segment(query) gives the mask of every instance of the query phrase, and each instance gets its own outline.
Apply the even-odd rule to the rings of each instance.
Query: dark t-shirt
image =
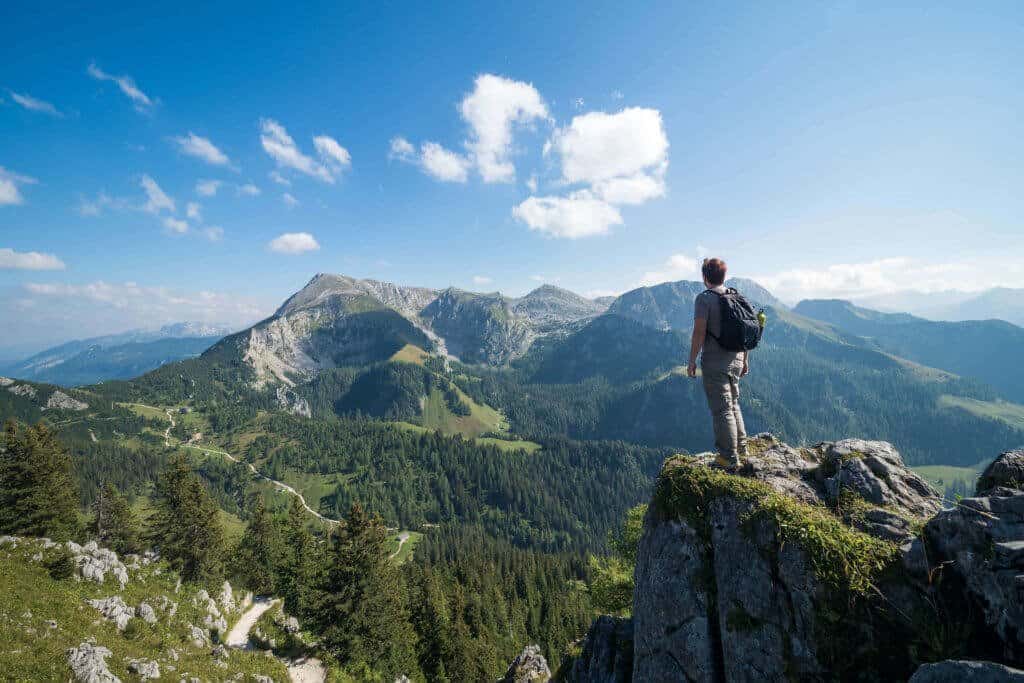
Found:
[[[707,334],[704,342],[701,360],[701,364],[716,367],[724,367],[736,360],[740,353],[722,349],[715,338],[721,335],[721,306],[718,295],[708,291],[704,291],[695,298],[694,321],[702,319],[707,320]],[[714,288],[715,292],[724,293],[727,289],[724,285]]]

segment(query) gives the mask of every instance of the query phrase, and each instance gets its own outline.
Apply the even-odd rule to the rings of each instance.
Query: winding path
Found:
[[[264,613],[279,603],[280,599],[256,598],[254,602],[231,629],[225,638],[225,643],[229,648],[247,649],[251,648],[250,633],[255,624]],[[326,671],[321,661],[313,657],[303,657],[293,660],[281,659],[286,666],[291,683],[323,683],[326,679]]]
[[[259,471],[255,466],[236,457],[225,451],[199,446],[189,443],[172,444],[170,432],[176,426],[172,409],[165,409],[164,411],[170,421],[170,425],[164,432],[164,442],[167,447],[175,446],[197,450],[209,454],[219,455],[225,457],[233,462],[246,465],[256,478],[270,482],[281,490],[285,491],[298,498],[304,509],[322,521],[329,524],[339,524],[340,520],[327,517],[310,507],[301,493],[291,486],[283,482],[270,478]],[[144,404],[134,404],[154,410],[160,409]]]
[[[405,543],[409,540],[410,536],[410,532],[402,532],[398,537],[399,544],[395,552],[394,552],[387,558],[390,560],[395,558],[400,552]]]

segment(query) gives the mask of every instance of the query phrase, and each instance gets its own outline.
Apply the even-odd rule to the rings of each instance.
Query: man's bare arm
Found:
[[[694,320],[694,327],[691,339],[690,355],[687,372],[690,377],[696,377],[696,360],[701,351],[705,341],[707,329],[707,320],[703,318],[698,318]]]

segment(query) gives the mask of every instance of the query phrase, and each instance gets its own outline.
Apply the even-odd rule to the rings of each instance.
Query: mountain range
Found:
[[[911,291],[897,292],[878,296],[857,298],[853,303],[868,308],[886,312],[907,312],[933,321],[957,321],[999,319],[1024,327],[1024,289],[997,287],[977,292],[967,292],[956,290],[926,293]]]
[[[23,379],[69,386],[85,385],[113,379],[126,379],[137,376],[166,363],[197,355],[232,330],[225,325],[196,322],[179,322],[163,326],[157,330],[133,330],[121,333],[72,341],[47,349],[28,358],[0,367],[0,373]]]
[[[521,297],[407,286],[320,273],[267,319],[217,342],[199,357],[166,366],[131,383],[140,400],[157,388],[165,404],[191,400],[248,401],[314,417],[361,415],[462,432],[473,437],[489,434],[535,438],[560,435],[581,439],[618,439],[653,446],[704,450],[711,440],[700,384],[685,378],[694,297],[704,289],[700,282],[682,281],[638,288],[609,301],[594,301],[552,286],[541,287]],[[1003,381],[1001,358],[977,350],[1017,344],[1024,332],[1006,323],[941,324],[898,316],[905,344],[880,339],[877,330],[810,310],[811,303],[791,310],[755,282],[729,281],[769,314],[764,344],[752,354],[744,404],[750,431],[770,430],[792,441],[813,442],[852,432],[897,442],[909,460],[973,466],[987,454],[1021,440],[1013,382]],[[932,339],[955,332],[960,335],[947,345]],[[982,347],[980,341],[994,339],[996,346]],[[912,342],[921,336],[931,337],[919,346]]]

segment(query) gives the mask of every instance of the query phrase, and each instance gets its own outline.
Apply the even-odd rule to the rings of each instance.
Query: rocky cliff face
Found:
[[[211,353],[229,352],[252,368],[258,384],[293,384],[310,378],[324,368],[377,362],[386,359],[407,344],[470,363],[502,365],[524,354],[538,337],[561,332],[601,313],[607,306],[551,286],[543,286],[521,298],[509,298],[498,293],[480,294],[455,289],[437,290],[319,273],[301,290],[288,299],[272,317],[243,332],[223,340]]]
[[[983,494],[943,511],[940,496],[904,465],[898,453],[888,443],[850,440],[797,449],[763,435],[752,441],[748,463],[735,475],[710,466],[706,458],[679,456],[666,461],[650,506],[638,551],[632,621],[613,627],[596,622],[570,675],[572,681],[662,681],[907,680],[921,664],[945,659],[988,660],[1013,667],[1024,663],[1024,492],[1015,487],[1024,453],[1005,453],[987,473]],[[948,662],[922,671],[920,680],[950,680],[944,672],[977,670],[979,678],[1005,667]],[[621,663],[632,661],[628,678]]]

